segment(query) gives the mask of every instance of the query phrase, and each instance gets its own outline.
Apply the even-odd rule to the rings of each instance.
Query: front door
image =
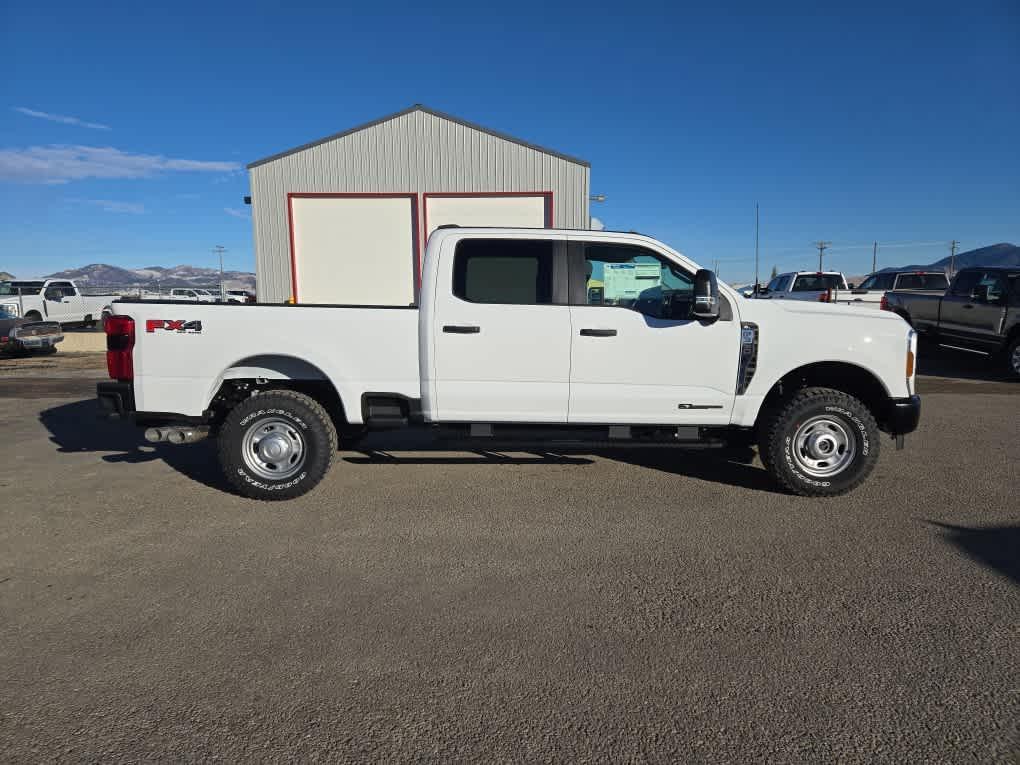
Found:
[[[436,415],[441,422],[474,422],[565,423],[567,415],[570,355],[570,309],[565,299],[565,256],[560,253],[561,243],[545,240],[468,238],[458,241],[452,262],[452,284],[437,284],[435,316],[431,330],[434,339]],[[554,283],[562,285],[563,298],[554,301]]]
[[[572,334],[569,418],[570,423],[647,424],[728,424],[735,397],[740,331],[740,323],[731,308],[731,317],[705,323],[691,317],[694,274],[660,254],[634,245],[583,244],[585,288],[573,288],[571,314]]]
[[[999,331],[1006,304],[1007,285],[1002,273],[977,269],[963,272],[954,282],[951,293],[942,299],[939,332],[950,342],[954,339],[965,340],[994,350],[1002,340]]]

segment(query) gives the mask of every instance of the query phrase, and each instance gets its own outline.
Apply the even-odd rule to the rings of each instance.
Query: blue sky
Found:
[[[7,3],[0,10],[0,242],[0,269],[28,276],[99,261],[125,266],[213,264],[212,246],[225,245],[230,268],[253,269],[245,163],[420,102],[592,162],[592,190],[609,198],[592,210],[610,228],[635,229],[661,238],[705,265],[718,260],[724,280],[748,278],[753,274],[753,207],[760,202],[762,271],[815,264],[811,241],[832,240],[828,265],[858,274],[870,268],[870,241],[881,241],[880,266],[941,258],[954,238],[966,249],[1020,238],[1020,5],[1014,0],[982,0],[970,3],[683,4],[433,3],[342,4],[281,2],[139,4]]]

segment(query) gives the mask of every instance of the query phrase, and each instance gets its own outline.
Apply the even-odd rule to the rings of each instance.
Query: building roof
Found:
[[[524,141],[520,139],[427,107],[421,104],[415,104],[408,108],[355,127],[255,161],[247,165],[248,170],[256,167],[372,127],[408,114],[419,111],[493,136],[585,167],[590,167],[590,162]]]

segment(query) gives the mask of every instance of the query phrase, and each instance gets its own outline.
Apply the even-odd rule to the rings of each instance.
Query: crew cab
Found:
[[[942,295],[948,286],[948,280],[943,271],[912,271],[888,271],[875,273],[866,277],[858,287],[851,286],[847,291],[839,288],[830,290],[827,302],[869,308],[880,309],[883,295],[889,291],[908,291],[914,293],[928,293],[938,295]]]
[[[786,491],[822,497],[847,492],[865,480],[878,458],[881,431],[895,438],[898,447],[918,423],[921,402],[914,389],[915,335],[893,314],[811,303],[747,300],[683,255],[654,239],[629,232],[443,227],[429,237],[416,306],[240,305],[236,306],[121,300],[106,324],[110,381],[97,386],[101,410],[147,427],[147,440],[183,443],[215,436],[223,475],[238,493],[260,499],[284,499],[304,494],[326,475],[339,445],[350,447],[367,430],[427,426],[442,439],[479,448],[573,449],[592,445],[705,447],[757,443],[763,464]]]
[[[933,338],[944,347],[986,355],[1004,354],[1007,370],[1013,377],[1020,377],[1020,268],[975,268],[960,269],[944,293],[932,295],[905,291],[887,292],[882,302],[882,308],[902,317],[918,331]]]
[[[56,322],[62,325],[74,325],[93,326],[107,314],[111,303],[120,296],[114,295],[84,295],[74,280],[11,280],[0,282],[0,307],[12,315],[36,322],[43,321]]]
[[[773,278],[765,288],[759,289],[755,297],[759,299],[785,299],[818,302],[828,302],[830,290],[845,290],[849,288],[842,272],[801,271],[779,274]]]

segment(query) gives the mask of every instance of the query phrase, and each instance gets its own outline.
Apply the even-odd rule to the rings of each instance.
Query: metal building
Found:
[[[442,224],[589,228],[589,163],[415,104],[401,112],[258,161],[248,164],[259,298],[260,302],[282,302],[292,297],[301,303],[332,303],[406,305],[415,301],[423,251],[429,233]]]

